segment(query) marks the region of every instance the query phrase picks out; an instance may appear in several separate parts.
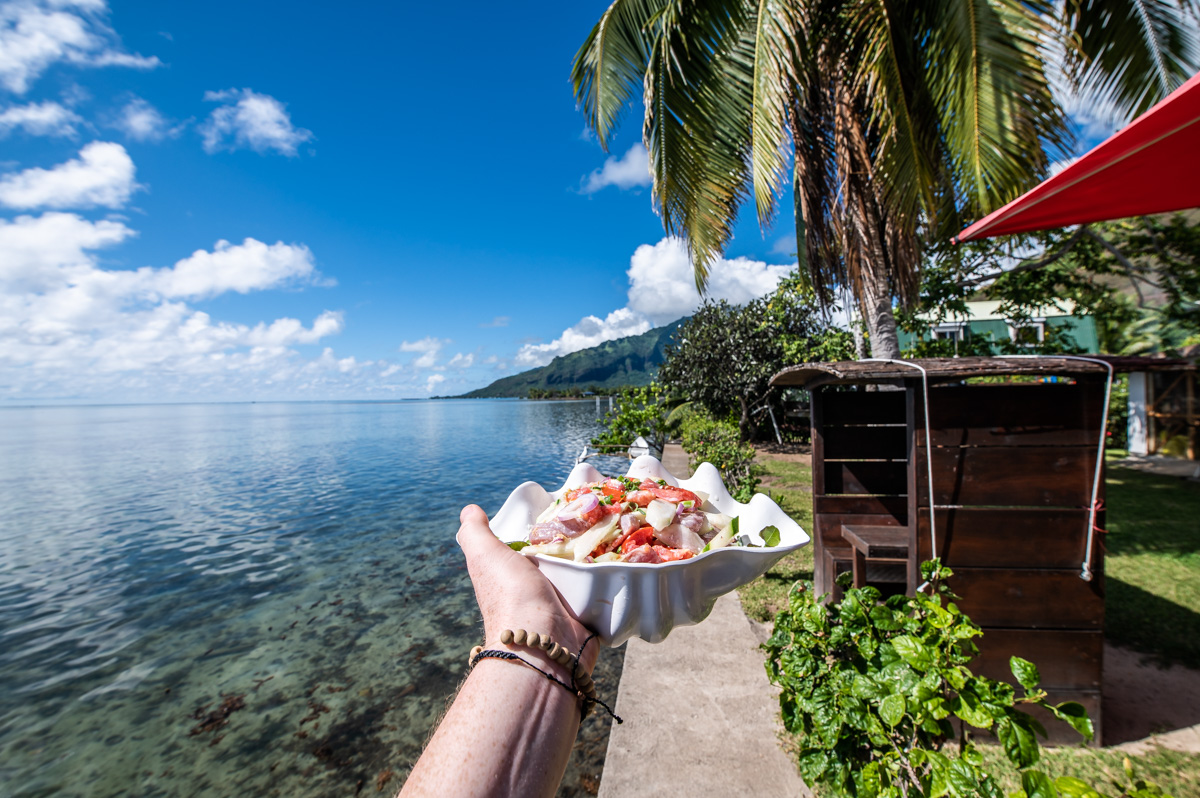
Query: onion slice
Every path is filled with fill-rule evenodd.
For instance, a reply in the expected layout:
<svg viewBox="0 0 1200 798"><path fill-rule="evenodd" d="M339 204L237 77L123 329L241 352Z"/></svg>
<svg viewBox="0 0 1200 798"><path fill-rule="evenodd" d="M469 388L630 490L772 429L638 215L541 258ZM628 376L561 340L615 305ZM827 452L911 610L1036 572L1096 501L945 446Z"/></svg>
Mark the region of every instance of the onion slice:
<svg viewBox="0 0 1200 798"><path fill-rule="evenodd" d="M593 492L587 491L579 496L560 510L558 514L558 519L564 521L574 520L582 518L596 509L599 505L599 500Z"/></svg>

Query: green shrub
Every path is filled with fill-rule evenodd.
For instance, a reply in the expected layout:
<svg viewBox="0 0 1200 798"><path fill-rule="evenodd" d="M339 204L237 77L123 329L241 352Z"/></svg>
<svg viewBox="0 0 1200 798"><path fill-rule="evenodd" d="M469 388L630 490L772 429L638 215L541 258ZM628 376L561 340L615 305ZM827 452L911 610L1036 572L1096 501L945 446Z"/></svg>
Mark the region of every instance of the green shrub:
<svg viewBox="0 0 1200 798"><path fill-rule="evenodd" d="M799 764L804 780L830 794L858 798L937 798L942 795L1003 797L999 786L967 733L968 726L989 731L997 736L1009 763L1019 769L1026 797L1092 796L1093 789L1075 779L1052 780L1031 768L1041 756L1037 735L1046 736L1042 725L1018 706L1042 707L1090 739L1093 727L1081 704L1047 704L1036 665L1014 656L1009 663L1023 695L1011 685L975 675L967 665L978 652L972 640L982 632L953 602L954 596L940 581L952 574L937 561L922 564L922 575L930 583L930 592L881 600L881 593L870 587L846 590L842 601L824 605L808 583L798 583L789 595L789 607L776 616L774 632L765 645L768 675L781 689L781 710L786 729L800 737ZM957 752L945 747L955 736L954 717L963 723Z"/></svg>
<svg viewBox="0 0 1200 798"><path fill-rule="evenodd" d="M620 448L630 446L638 436L644 437L652 446L661 447L665 441L666 420L669 408L663 389L656 382L646 386L627 386L621 389L614 408L606 413L604 418L597 420L605 426L605 430L591 440L592 446Z"/></svg>
<svg viewBox="0 0 1200 798"><path fill-rule="evenodd" d="M760 482L759 476L760 468L754 464L755 450L751 444L740 442L738 425L731 421L716 420L704 412L691 412L685 416L680 425L681 441L684 448L689 454L689 464L693 470L705 461L713 464L721 473L726 486L732 496L739 502L749 502Z"/></svg>

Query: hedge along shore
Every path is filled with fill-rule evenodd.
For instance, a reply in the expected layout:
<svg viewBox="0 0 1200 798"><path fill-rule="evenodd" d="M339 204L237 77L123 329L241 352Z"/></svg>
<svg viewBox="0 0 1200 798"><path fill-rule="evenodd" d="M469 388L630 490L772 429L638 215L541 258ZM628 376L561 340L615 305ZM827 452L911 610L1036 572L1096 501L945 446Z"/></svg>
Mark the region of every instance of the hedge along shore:
<svg viewBox="0 0 1200 798"><path fill-rule="evenodd" d="M599 794L600 798L627 798L711 795L734 796L811 796L799 775L794 762L779 744L778 691L768 682L758 641L735 592L718 599L711 615L701 625L675 628L661 644L649 644L641 640L629 640L615 709L626 723L612 726ZM669 472L682 478L690 474L686 454L679 445L668 444L661 459Z"/></svg>

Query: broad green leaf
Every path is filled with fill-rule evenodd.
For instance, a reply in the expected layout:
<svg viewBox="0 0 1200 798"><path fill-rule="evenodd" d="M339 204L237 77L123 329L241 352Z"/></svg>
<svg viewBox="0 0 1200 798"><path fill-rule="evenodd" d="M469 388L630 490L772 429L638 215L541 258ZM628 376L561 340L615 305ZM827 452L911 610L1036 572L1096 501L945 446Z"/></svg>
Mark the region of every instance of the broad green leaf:
<svg viewBox="0 0 1200 798"><path fill-rule="evenodd" d="M507 544L513 551L520 551L527 546L530 545L527 541L514 541Z"/></svg>
<svg viewBox="0 0 1200 798"><path fill-rule="evenodd" d="M857 675L852 682L851 692L856 697L869 700L877 699L886 695L888 691L882 686L869 676L863 675Z"/></svg>
<svg viewBox="0 0 1200 798"><path fill-rule="evenodd" d="M947 778L951 791L958 796L973 796L977 794L978 779L972 766L968 763L961 760L951 760L947 773Z"/></svg>
<svg viewBox="0 0 1200 798"><path fill-rule="evenodd" d="M880 718L889 726L894 727L900 723L904 716L906 707L904 697L900 695L894 694L886 697L881 703L879 709Z"/></svg>
<svg viewBox="0 0 1200 798"><path fill-rule="evenodd" d="M878 762L869 762L863 768L861 772L861 777L859 781L858 798L875 798L880 792L882 785Z"/></svg>
<svg viewBox="0 0 1200 798"><path fill-rule="evenodd" d="M928 798L938 798L948 793L950 788L948 778L950 761L944 756L935 752L930 752L929 761L929 773L930 783L928 793Z"/></svg>
<svg viewBox="0 0 1200 798"><path fill-rule="evenodd" d="M1006 755L1013 764L1020 768L1027 768L1036 763L1040 754L1039 747L1033 732L1017 720L1006 718L997 723L997 733Z"/></svg>
<svg viewBox="0 0 1200 798"><path fill-rule="evenodd" d="M1085 709L1082 705L1076 702L1067 702L1054 706L1050 706L1051 711L1056 717L1068 723L1090 742L1094 736L1094 726Z"/></svg>
<svg viewBox="0 0 1200 798"><path fill-rule="evenodd" d="M1067 776L1063 776L1055 780L1055 788L1061 793L1069 798L1099 798L1099 793L1091 786L1079 779Z"/></svg>
<svg viewBox="0 0 1200 798"><path fill-rule="evenodd" d="M764 541L765 547L774 547L779 545L781 537L779 529L775 526L766 526L760 533Z"/></svg>
<svg viewBox="0 0 1200 798"><path fill-rule="evenodd" d="M1015 655L1010 658L1010 667L1013 674L1021 685L1027 691L1031 692L1035 690L1040 682L1040 675L1036 666L1032 663Z"/></svg>
<svg viewBox="0 0 1200 798"><path fill-rule="evenodd" d="M924 644L912 636L902 635L894 638L890 641L897 652L911 667L924 671L931 665L931 658Z"/></svg>
<svg viewBox="0 0 1200 798"><path fill-rule="evenodd" d="M924 701L924 708L933 718L939 720L948 716L949 712L944 698L938 696Z"/></svg>
<svg viewBox="0 0 1200 798"><path fill-rule="evenodd" d="M1058 798L1055 785L1048 776L1038 771L1029 770L1022 773L1022 787L1029 798Z"/></svg>
<svg viewBox="0 0 1200 798"><path fill-rule="evenodd" d="M950 709L957 717L969 724L978 728L988 728L993 724L993 719L983 706L978 697L971 693L962 693L951 701Z"/></svg>

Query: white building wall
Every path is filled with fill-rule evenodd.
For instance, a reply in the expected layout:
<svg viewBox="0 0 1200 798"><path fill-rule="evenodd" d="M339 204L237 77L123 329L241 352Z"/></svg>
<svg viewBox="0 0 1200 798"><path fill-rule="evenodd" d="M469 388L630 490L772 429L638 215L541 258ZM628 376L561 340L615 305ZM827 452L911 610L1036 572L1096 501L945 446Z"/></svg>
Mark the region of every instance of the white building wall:
<svg viewBox="0 0 1200 798"><path fill-rule="evenodd" d="M1129 453L1135 455L1145 455L1149 453L1148 447L1149 435L1147 411L1149 376L1146 372L1132 372L1128 374L1129 385L1128 396L1128 414L1127 429Z"/></svg>

